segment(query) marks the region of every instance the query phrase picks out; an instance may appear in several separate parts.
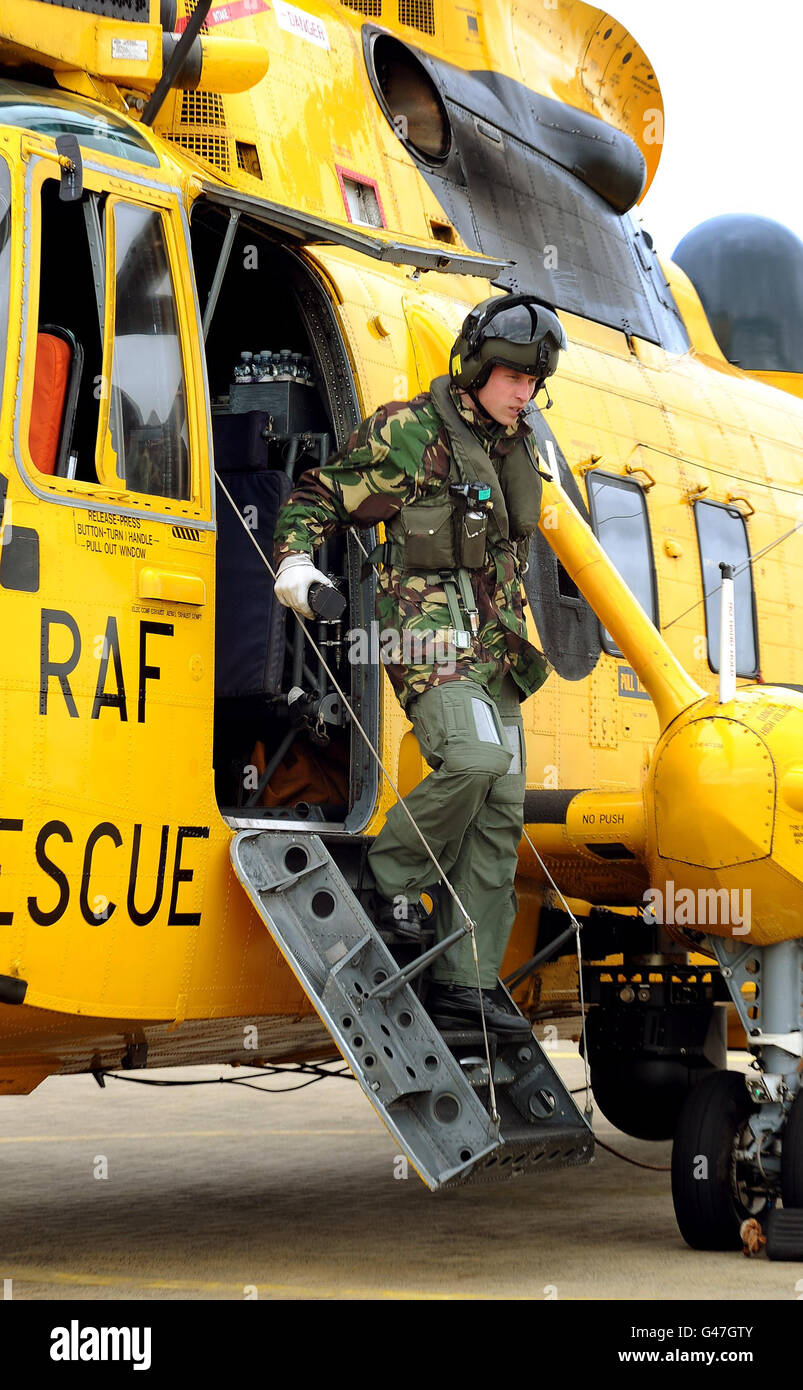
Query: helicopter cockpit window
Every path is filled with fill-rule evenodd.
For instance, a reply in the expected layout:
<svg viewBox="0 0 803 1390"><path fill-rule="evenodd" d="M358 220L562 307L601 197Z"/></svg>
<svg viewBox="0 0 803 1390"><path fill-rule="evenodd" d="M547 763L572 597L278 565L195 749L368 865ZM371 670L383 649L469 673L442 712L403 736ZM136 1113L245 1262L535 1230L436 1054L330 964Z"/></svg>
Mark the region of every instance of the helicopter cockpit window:
<svg viewBox="0 0 803 1390"><path fill-rule="evenodd" d="M103 353L103 270L104 252L98 210L103 196L87 187L79 201L61 201L59 180L48 173L42 178L40 209L40 260L38 270L38 300L28 353L34 361L34 382L29 428L25 436L32 466L39 472L90 484L98 482L95 463Z"/></svg>
<svg viewBox="0 0 803 1390"><path fill-rule="evenodd" d="M720 561L731 565L735 568L734 585L736 653L736 675L751 678L758 671L756 617L752 570L745 519L738 509L714 502L699 501L694 506L705 602L708 660L712 671L719 672L721 588Z"/></svg>
<svg viewBox="0 0 803 1390"><path fill-rule="evenodd" d="M113 205L116 280L113 355L109 408L109 430L116 459L116 471L128 490L182 500L190 498L190 478L186 394L177 316L162 219L157 211L117 201Z"/></svg>
<svg viewBox="0 0 803 1390"><path fill-rule="evenodd" d="M0 159L0 397L2 393L2 388L8 327L11 218L11 203L10 176L8 168L4 161Z"/></svg>
<svg viewBox="0 0 803 1390"><path fill-rule="evenodd" d="M52 137L68 133L73 134L84 148L151 167L159 167L159 159L146 138L131 122L126 122L110 110L90 106L65 91L59 91L57 100L50 104L43 100L43 89L24 83L0 79L0 125L14 126Z"/></svg>
<svg viewBox="0 0 803 1390"><path fill-rule="evenodd" d="M649 523L643 490L637 483L594 470L586 475L593 530L604 549L652 622L658 627L657 592ZM601 628L602 649L614 656L623 656L607 629Z"/></svg>

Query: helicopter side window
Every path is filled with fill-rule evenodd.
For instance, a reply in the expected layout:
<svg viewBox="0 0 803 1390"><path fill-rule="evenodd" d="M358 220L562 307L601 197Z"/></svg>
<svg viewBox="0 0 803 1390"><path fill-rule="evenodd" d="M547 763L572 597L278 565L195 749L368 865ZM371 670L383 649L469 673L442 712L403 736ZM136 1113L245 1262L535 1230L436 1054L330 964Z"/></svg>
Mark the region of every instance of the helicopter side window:
<svg viewBox="0 0 803 1390"><path fill-rule="evenodd" d="M98 203L101 195L88 189L78 201L61 201L58 180L47 175L41 185L41 243L36 330L34 382L29 427L26 440L32 465L40 472L96 483L95 456L99 409L99 385L102 370L103 250L98 221Z"/></svg>
<svg viewBox="0 0 803 1390"><path fill-rule="evenodd" d="M638 483L595 470L586 475L592 526L597 538L655 627L659 626L657 590L649 522L643 490ZM601 628L602 647L608 654L619 657L623 655L606 629Z"/></svg>
<svg viewBox="0 0 803 1390"><path fill-rule="evenodd" d="M694 503L694 510L701 565L706 619L708 661L712 671L719 672L721 585L720 561L734 566L735 635L736 639L736 675L744 677L754 677L758 670L756 617L752 570L746 524L743 516L738 509L714 502L701 501Z"/></svg>
<svg viewBox="0 0 803 1390"><path fill-rule="evenodd" d="M117 474L128 490L181 500L190 499L190 476L186 393L177 314L162 218L156 210L116 201L110 207L114 239L115 289L114 332L108 421Z"/></svg>
<svg viewBox="0 0 803 1390"><path fill-rule="evenodd" d="M4 367L8 329L10 254L11 246L11 194L9 169L4 160L0 159L0 398L2 394L2 385L4 378Z"/></svg>

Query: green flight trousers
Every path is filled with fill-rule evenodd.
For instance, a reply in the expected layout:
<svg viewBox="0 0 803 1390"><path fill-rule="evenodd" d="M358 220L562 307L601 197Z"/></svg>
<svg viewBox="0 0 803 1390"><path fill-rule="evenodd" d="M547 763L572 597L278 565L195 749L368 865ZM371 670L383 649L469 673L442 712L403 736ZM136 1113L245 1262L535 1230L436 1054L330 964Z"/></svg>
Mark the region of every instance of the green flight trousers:
<svg viewBox="0 0 803 1390"><path fill-rule="evenodd" d="M475 924L481 988L494 989L517 909L514 881L522 829L525 785L525 749L518 688L509 674L496 701L475 680L461 679L438 686L412 700L406 709L424 757L433 770L403 801ZM437 883L437 872L400 805L395 804L367 856L380 893L387 899L416 901L422 890ZM476 986L476 973L468 935L433 963L432 978L443 983ZM462 916L447 889L439 885L434 937L438 942L464 924Z"/></svg>

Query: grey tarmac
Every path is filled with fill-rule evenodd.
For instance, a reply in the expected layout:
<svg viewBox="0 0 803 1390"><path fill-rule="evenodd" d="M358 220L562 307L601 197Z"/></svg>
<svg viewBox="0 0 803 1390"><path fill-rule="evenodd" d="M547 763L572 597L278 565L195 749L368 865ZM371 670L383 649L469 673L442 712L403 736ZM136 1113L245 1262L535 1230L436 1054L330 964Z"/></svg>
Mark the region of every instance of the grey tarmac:
<svg viewBox="0 0 803 1390"><path fill-rule="evenodd" d="M591 1166L430 1195L411 1168L405 1180L395 1144L353 1081L330 1079L297 1092L266 1095L232 1084L158 1089L109 1079L103 1092L89 1075L50 1079L29 1097L5 1098L0 1109L0 1290L16 1299L144 1300L335 1299L730 1300L795 1300L803 1296L803 1265L688 1250L675 1227L668 1173L636 1168L599 1149ZM668 1165L671 1145L640 1142L618 1132L596 1110L593 1124L600 1137L629 1156L657 1165ZM551 1055L569 1086L581 1086L584 1075L576 1047L562 1040ZM247 1070L210 1066L147 1073L162 1080L246 1075ZM745 1069L745 1054L731 1054L730 1067ZM292 1078L259 1083L287 1088Z"/></svg>

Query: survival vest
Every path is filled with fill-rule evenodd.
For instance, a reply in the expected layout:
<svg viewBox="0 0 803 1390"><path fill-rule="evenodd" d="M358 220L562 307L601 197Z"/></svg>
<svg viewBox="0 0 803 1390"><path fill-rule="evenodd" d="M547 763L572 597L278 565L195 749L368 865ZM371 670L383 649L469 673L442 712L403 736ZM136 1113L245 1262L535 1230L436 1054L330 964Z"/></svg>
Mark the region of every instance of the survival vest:
<svg viewBox="0 0 803 1390"><path fill-rule="evenodd" d="M449 393L450 378L446 375L433 379L429 394L449 436L450 476L428 496L407 504L385 525L390 547L382 558L406 570L441 571L463 567L480 568L488 551L515 543L521 561L526 559L530 538L540 518L542 484L531 440L523 437L501 461L499 475L475 433L460 415ZM492 504L485 514L485 527L480 538L477 522L468 524L465 497L449 489L455 484L476 485Z"/></svg>

